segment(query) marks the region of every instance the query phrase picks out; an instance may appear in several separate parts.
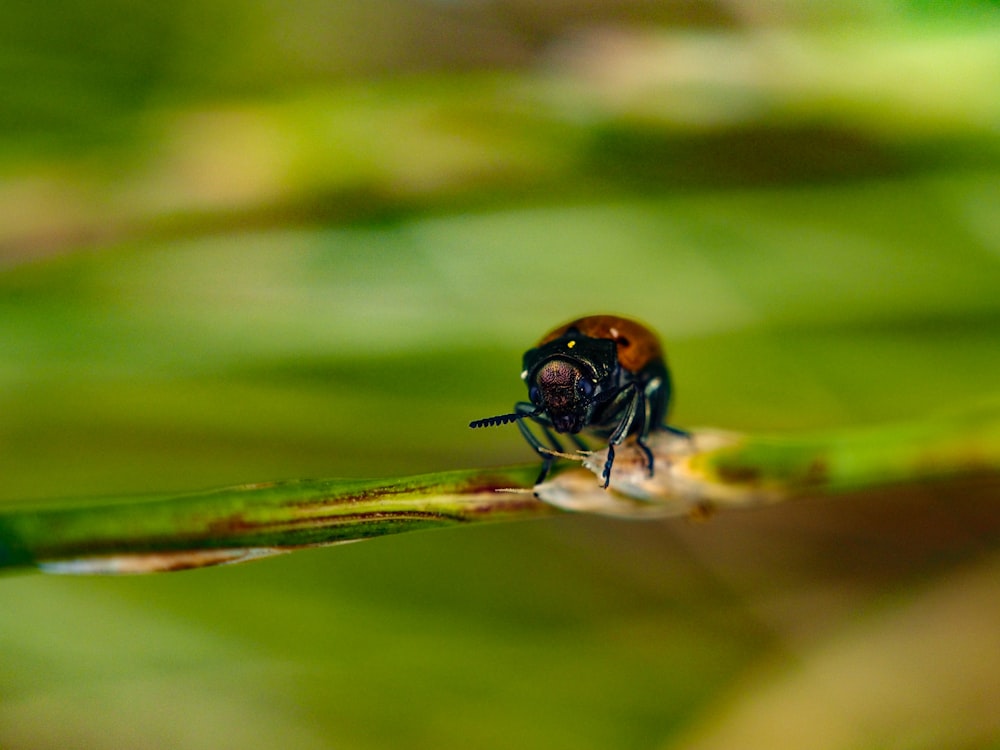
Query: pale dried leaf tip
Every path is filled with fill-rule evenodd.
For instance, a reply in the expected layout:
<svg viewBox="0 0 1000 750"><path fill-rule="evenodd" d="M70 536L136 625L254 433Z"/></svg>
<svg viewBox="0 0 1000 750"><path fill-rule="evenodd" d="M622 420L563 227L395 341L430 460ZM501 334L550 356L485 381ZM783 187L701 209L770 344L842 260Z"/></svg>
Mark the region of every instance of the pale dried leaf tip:
<svg viewBox="0 0 1000 750"><path fill-rule="evenodd" d="M699 459L711 452L739 445L743 438L739 434L719 431L700 430L687 437L659 432L647 441L654 457L654 471L651 477L645 455L631 442L617 448L609 488L605 490L599 481L607 457L607 449L575 456L587 470L570 469L535 487L536 494L542 501L565 510L625 518L643 519L684 515L702 518L716 508L745 507L778 501L783 498L777 492L722 482L699 468Z"/></svg>
<svg viewBox="0 0 1000 750"><path fill-rule="evenodd" d="M92 556L38 563L38 568L46 573L68 575L123 575L173 571L210 566L235 563L282 554L291 550L267 547L259 548L218 549Z"/></svg>

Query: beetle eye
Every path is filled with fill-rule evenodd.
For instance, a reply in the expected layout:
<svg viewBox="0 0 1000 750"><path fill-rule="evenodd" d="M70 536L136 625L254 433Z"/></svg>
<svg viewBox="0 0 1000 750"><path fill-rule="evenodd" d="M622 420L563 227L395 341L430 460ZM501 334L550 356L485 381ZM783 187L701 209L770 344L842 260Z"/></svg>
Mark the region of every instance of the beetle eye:
<svg viewBox="0 0 1000 750"><path fill-rule="evenodd" d="M538 405L540 401L541 395L540 390L537 385L532 385L529 389L529 398L533 404Z"/></svg>
<svg viewBox="0 0 1000 750"><path fill-rule="evenodd" d="M580 395L586 398L592 397L594 390L594 385L592 381L585 379L580 379L577 383L577 389Z"/></svg>

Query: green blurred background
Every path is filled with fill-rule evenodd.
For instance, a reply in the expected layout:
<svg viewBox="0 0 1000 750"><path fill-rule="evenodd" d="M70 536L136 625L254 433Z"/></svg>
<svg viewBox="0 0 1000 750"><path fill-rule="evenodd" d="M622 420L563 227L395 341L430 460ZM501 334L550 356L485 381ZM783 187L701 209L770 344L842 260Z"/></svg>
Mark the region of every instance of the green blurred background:
<svg viewBox="0 0 1000 750"><path fill-rule="evenodd" d="M614 311L643 319L664 335L677 384L675 423L767 432L822 431L987 407L1000 397L1000 9L995 2L703 2L468 0L280 3L269 0L10 3L0 33L0 501L183 490L279 478L387 476L532 460L514 428L469 433L468 420L504 412L521 396L520 354L550 327L578 314ZM228 568L124 579L6 575L0 583L0 748L1000 748L1000 520L996 482L972 480L723 516L706 524L621 522L578 518L407 535Z"/></svg>

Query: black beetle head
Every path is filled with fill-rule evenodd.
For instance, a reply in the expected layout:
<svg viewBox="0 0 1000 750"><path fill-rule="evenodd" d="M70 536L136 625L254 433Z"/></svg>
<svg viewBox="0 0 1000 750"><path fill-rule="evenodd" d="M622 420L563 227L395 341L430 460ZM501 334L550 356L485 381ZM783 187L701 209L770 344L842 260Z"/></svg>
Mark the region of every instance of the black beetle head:
<svg viewBox="0 0 1000 750"><path fill-rule="evenodd" d="M618 369L615 343L610 340L580 336L576 330L570 330L566 335L527 352L524 357L524 370L522 376L529 388L529 397L538 414L547 418L557 432L575 434L591 424L595 410L612 392Z"/></svg>
<svg viewBox="0 0 1000 750"><path fill-rule="evenodd" d="M593 396L597 385L592 374L575 362L560 358L552 358L543 362L534 373L529 385L529 397L539 412L548 417L556 431L562 433L577 433L590 423L595 404Z"/></svg>

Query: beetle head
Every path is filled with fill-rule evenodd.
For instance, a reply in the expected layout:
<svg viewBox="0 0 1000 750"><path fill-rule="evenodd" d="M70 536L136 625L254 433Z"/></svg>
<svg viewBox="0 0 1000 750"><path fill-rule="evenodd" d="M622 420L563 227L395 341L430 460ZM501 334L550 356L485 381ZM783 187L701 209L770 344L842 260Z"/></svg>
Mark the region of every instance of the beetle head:
<svg viewBox="0 0 1000 750"><path fill-rule="evenodd" d="M597 406L605 400L612 389L618 370L615 343L611 340L586 337L573 330L564 336L525 353L522 377L528 386L530 399L538 414L544 415L558 432L575 434L590 424Z"/></svg>
<svg viewBox="0 0 1000 750"><path fill-rule="evenodd" d="M541 363L529 383L529 397L539 413L545 414L559 433L576 433L583 429L591 420L595 404L593 398L596 385L593 376L576 362L558 357L553 357Z"/></svg>

